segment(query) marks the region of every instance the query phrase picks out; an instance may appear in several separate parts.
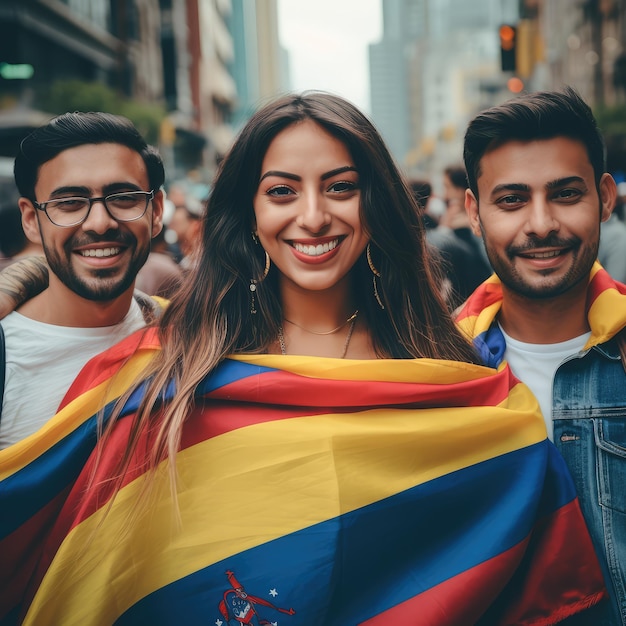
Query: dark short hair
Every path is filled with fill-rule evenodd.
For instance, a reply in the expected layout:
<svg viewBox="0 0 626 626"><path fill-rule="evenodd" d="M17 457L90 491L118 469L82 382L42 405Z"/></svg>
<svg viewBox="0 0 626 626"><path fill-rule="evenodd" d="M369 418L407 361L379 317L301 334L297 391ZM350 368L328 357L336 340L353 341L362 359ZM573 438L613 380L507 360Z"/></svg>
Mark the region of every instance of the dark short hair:
<svg viewBox="0 0 626 626"><path fill-rule="evenodd" d="M157 190L164 184L164 167L161 157L155 148L148 145L131 121L124 117L102 112L72 112L57 116L41 127L34 130L22 140L14 165L14 177L20 195L34 201L36 184L40 166L54 158L62 152L71 148L88 144L112 143L123 145L140 154L146 166L151 190Z"/></svg>
<svg viewBox="0 0 626 626"><path fill-rule="evenodd" d="M447 176L454 187L460 189L466 189L468 185L466 171L464 166L459 164L460 165L451 165L447 166L444 170L444 174Z"/></svg>
<svg viewBox="0 0 626 626"><path fill-rule="evenodd" d="M478 199L477 181L481 173L480 164L482 157L491 150L511 141L530 141L565 137L582 143L585 147L594 172L596 187L606 170L606 153L604 139L590 108L575 90L567 86L562 92L552 91L536 92L522 95L479 113L469 124L465 135L463 155L470 189Z"/></svg>

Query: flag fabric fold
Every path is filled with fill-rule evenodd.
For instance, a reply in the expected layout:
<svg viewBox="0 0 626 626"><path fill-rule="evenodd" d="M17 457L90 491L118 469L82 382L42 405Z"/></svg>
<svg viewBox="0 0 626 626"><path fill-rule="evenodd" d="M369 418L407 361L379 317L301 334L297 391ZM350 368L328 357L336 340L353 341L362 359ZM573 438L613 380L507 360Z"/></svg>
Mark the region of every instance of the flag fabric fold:
<svg viewBox="0 0 626 626"><path fill-rule="evenodd" d="M603 581L568 472L547 436L536 400L505 366L498 369L427 359L364 361L262 355L230 357L198 387L195 408L186 423L177 459L177 505L173 502L166 462L150 477L154 486L141 509L135 508L146 479L141 444L121 490L112 501L108 477L124 447L141 394L131 397L93 474L96 455L84 456L94 444L98 402L106 401L105 420L115 399L159 346L153 332L132 337L91 362L75 382L52 426L30 442L31 454L0 455L0 503L16 509L2 520L5 545L16 542L11 567L30 549L32 553L16 589L21 606L13 606L1 590L4 613L21 611L24 624L272 624L283 626L321 624L554 624L603 599ZM3 580L11 577L3 561Z"/></svg>
<svg viewBox="0 0 626 626"><path fill-rule="evenodd" d="M494 274L479 286L463 305L458 310L456 318L457 324L474 343L484 362L492 367L497 367L503 360L505 348L505 340L496 321L496 317L502 305L502 284L498 277ZM626 326L626 285L616 281L595 261L590 274L587 295L586 310L591 334L584 348L586 350L609 340Z"/></svg>
<svg viewBox="0 0 626 626"><path fill-rule="evenodd" d="M118 396L150 360L159 345L153 332L145 335L138 333L91 360L66 395L56 416L37 432L16 444L0 451L0 624L11 624L16 621L18 608L39 557L49 529L58 515L70 490L92 452L97 439L97 426L96 415L107 399Z"/></svg>

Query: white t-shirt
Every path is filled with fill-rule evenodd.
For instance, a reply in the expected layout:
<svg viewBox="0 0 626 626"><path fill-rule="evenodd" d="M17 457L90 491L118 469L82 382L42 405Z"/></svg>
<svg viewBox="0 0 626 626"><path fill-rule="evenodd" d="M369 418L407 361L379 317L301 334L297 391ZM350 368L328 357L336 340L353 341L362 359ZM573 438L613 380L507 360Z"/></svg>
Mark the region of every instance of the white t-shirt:
<svg viewBox="0 0 626 626"><path fill-rule="evenodd" d="M96 328L77 328L52 325L36 321L14 312L2 320L6 346L6 364L5 387L0 424L0 449L6 448L40 429L55 413L66 392L81 369L90 359L145 325L140 307L134 298L128 313L122 321L116 325Z"/></svg>
<svg viewBox="0 0 626 626"><path fill-rule="evenodd" d="M553 441L553 430L552 415L553 399L552 390L554 375L559 365L569 357L578 354L584 347L590 336L590 332L566 341L552 344L532 344L519 341L508 336L500 327L505 339L506 347L504 357L508 362L513 374L529 387L539 402L544 418L549 438Z"/></svg>

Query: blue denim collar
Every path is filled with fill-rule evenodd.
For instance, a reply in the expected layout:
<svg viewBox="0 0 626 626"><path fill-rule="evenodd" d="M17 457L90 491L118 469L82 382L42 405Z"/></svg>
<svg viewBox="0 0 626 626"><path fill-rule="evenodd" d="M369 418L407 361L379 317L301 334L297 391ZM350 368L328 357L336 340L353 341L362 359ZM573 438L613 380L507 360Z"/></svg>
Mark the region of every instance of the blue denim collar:
<svg viewBox="0 0 626 626"><path fill-rule="evenodd" d="M601 354L601 355L610 360L617 361L621 360L621 357L617 340L614 338L602 344L597 344L591 348L595 350Z"/></svg>

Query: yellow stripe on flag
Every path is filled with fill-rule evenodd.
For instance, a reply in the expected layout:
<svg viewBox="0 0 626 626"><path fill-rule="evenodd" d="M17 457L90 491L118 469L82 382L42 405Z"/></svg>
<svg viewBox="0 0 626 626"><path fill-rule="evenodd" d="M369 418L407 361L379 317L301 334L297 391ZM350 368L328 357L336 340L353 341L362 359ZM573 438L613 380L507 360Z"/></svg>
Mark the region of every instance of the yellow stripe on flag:
<svg viewBox="0 0 626 626"><path fill-rule="evenodd" d="M102 526L103 511L98 511L69 534L44 579L24 624L43 624L63 606L64 626L91 624L96 615L100 623L110 623L149 593L234 554L364 506L449 473L546 439L545 427L535 399L521 383L513 388L503 407L401 410L384 409L271 421L232 431L180 451L177 460L182 531L175 521L165 464L157 472L154 497L138 522L132 541L115 542L128 531L127 516L143 486L143 477L122 489ZM98 556L82 566L84 545L89 545L88 554ZM534 410L535 420L528 420Z"/></svg>
<svg viewBox="0 0 626 626"><path fill-rule="evenodd" d="M301 356L265 355L230 355L230 359L270 368L275 368L295 374L319 379L340 380L353 380L408 383L435 384L444 385L482 379L496 375L495 369L468 363L423 358L417 359L399 359L357 360Z"/></svg>

